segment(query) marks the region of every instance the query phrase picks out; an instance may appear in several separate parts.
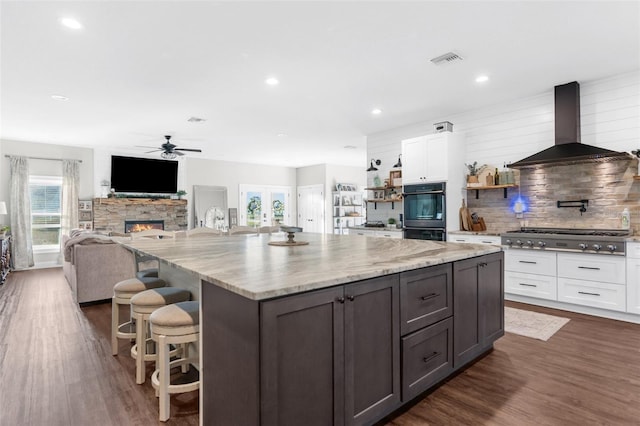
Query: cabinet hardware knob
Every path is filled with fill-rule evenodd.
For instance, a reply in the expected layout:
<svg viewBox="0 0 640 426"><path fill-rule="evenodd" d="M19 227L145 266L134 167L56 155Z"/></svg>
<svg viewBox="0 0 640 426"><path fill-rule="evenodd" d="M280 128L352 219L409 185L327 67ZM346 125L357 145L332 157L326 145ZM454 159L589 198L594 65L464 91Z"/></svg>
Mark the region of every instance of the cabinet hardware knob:
<svg viewBox="0 0 640 426"><path fill-rule="evenodd" d="M355 297L356 296L350 295L348 295L347 298L349 301L354 301Z"/></svg>
<svg viewBox="0 0 640 426"><path fill-rule="evenodd" d="M439 355L439 352L433 352L430 356L426 357L423 357L423 362L427 363Z"/></svg>
<svg viewBox="0 0 640 426"><path fill-rule="evenodd" d="M340 303L344 303L345 302L345 298L343 297L339 297L335 300Z"/></svg>

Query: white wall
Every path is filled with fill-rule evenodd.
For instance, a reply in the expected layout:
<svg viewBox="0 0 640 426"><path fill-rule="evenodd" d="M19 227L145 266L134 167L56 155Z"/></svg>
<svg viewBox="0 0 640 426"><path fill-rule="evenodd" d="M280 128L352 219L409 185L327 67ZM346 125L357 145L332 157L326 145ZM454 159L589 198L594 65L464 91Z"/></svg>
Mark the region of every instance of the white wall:
<svg viewBox="0 0 640 426"><path fill-rule="evenodd" d="M367 141L367 158L381 158L380 177L387 176L390 165L394 164L401 149L401 141L408 138L433 133L433 123L451 121L455 133L464 133L466 137L465 157L460 159L461 163L489 164L500 168L505 163L514 162L554 145L554 109L553 86L546 92L527 98L443 117L434 117L422 122L369 135ZM581 143L619 151L630 151L640 148L640 70L593 81L579 81L581 94ZM369 172L368 183L370 186L375 172ZM377 215L384 214L379 205ZM390 209L389 204L382 208Z"/></svg>
<svg viewBox="0 0 640 426"><path fill-rule="evenodd" d="M291 186L291 216L295 218L297 206L296 201L296 168L291 168L222 161L187 158L184 169L185 175L185 189L188 193L187 197L190 205L193 185L210 185L227 187L228 208L239 208L239 184L278 186ZM189 226L192 226L191 208L189 214Z"/></svg>

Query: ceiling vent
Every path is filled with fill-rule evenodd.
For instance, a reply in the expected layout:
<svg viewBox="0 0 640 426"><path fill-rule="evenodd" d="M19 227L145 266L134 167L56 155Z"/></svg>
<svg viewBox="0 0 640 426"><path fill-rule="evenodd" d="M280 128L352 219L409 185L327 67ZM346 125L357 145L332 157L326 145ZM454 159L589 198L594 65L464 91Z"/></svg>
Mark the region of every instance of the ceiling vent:
<svg viewBox="0 0 640 426"><path fill-rule="evenodd" d="M433 64L438 65L445 63L447 63L457 61L461 61L463 58L457 54L453 52L449 52L434 58L430 60Z"/></svg>

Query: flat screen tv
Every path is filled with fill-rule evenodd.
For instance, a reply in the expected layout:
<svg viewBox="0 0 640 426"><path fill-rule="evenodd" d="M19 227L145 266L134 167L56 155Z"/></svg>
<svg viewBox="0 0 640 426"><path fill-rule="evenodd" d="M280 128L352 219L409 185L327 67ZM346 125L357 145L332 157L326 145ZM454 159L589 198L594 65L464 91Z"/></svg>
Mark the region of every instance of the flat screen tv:
<svg viewBox="0 0 640 426"><path fill-rule="evenodd" d="M161 160L133 157L115 156L111 156L111 187L117 193L136 193L173 194L177 192L178 167L178 161Z"/></svg>

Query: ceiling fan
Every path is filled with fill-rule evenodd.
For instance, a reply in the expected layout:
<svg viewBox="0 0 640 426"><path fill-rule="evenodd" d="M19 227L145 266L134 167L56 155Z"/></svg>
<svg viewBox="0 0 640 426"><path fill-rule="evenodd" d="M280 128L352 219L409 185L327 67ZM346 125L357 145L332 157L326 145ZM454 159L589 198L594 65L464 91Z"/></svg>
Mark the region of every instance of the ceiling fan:
<svg viewBox="0 0 640 426"><path fill-rule="evenodd" d="M165 135L166 142L162 144L159 148L145 153L151 153L161 151L161 157L167 159L172 159L185 154L180 151L198 152L202 152L202 150L198 149L180 148L172 143L171 142L171 135Z"/></svg>

